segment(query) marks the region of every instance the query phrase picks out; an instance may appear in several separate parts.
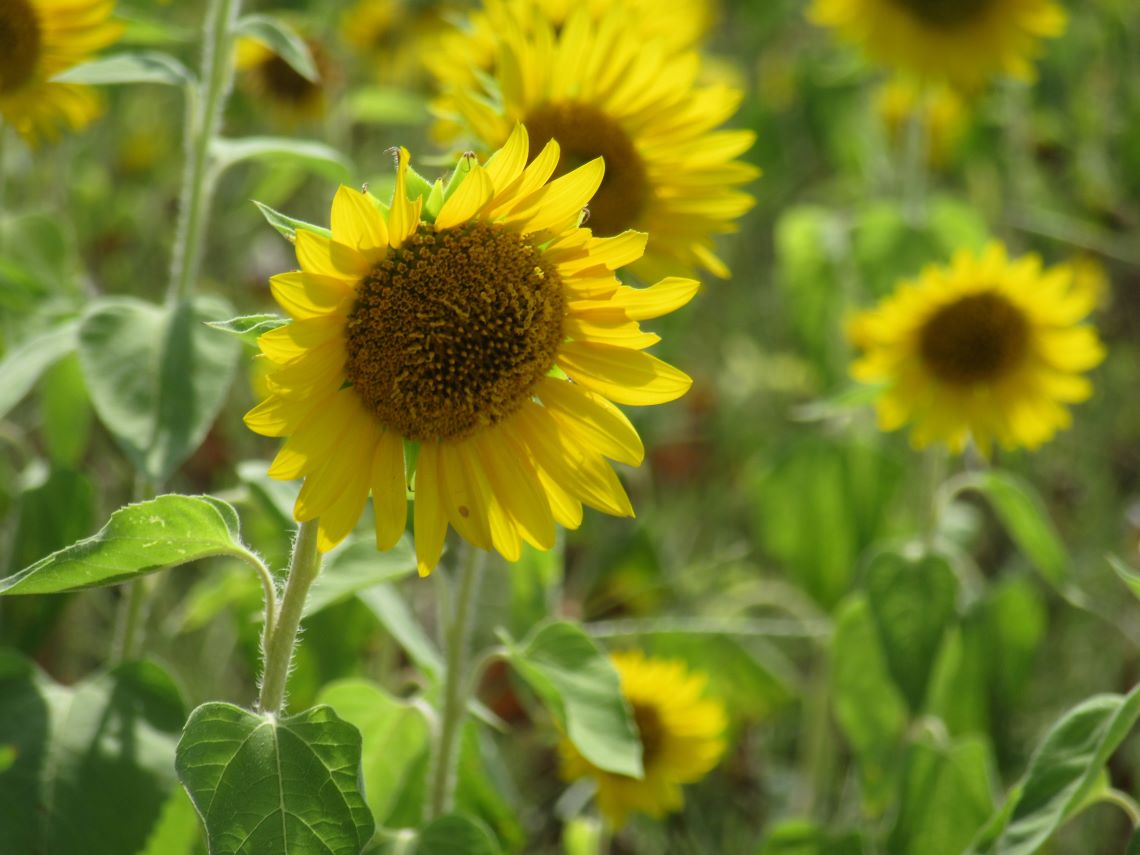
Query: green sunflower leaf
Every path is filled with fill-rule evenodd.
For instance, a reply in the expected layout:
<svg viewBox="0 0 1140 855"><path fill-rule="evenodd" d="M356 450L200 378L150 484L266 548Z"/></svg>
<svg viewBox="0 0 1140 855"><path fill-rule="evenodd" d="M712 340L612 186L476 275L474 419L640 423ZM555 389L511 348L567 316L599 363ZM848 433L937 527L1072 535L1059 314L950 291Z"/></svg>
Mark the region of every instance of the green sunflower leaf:
<svg viewBox="0 0 1140 855"><path fill-rule="evenodd" d="M213 159L213 168L219 173L242 161L251 160L297 163L333 181L344 182L350 180L355 168L348 158L332 146L315 141L283 137L254 137L230 139L218 137L210 142L210 152Z"/></svg>
<svg viewBox="0 0 1140 855"><path fill-rule="evenodd" d="M623 696L619 677L606 654L580 627L566 621L548 621L536 627L525 640L509 648L508 661L542 700L572 743L591 764L606 771L637 778L644 774L639 736L629 708Z"/></svg>
<svg viewBox="0 0 1140 855"><path fill-rule="evenodd" d="M169 677L153 663L129 662L70 687L56 684L31 663L14 654L0 651L0 748L10 747L12 763L0 769L0 852L51 855L116 855L141 851L159 824L168 798L176 790L173 769L176 738L186 715L177 689Z"/></svg>
<svg viewBox="0 0 1140 855"><path fill-rule="evenodd" d="M239 18L233 31L236 36L250 38L262 44L283 60L295 71L311 83L319 83L320 74L310 50L304 39L291 27L278 18L261 14L252 14Z"/></svg>
<svg viewBox="0 0 1140 855"><path fill-rule="evenodd" d="M254 315L236 317L225 321L210 321L205 324L209 327L238 336L245 343L255 347L260 335L290 323L288 318L273 314L258 314Z"/></svg>
<svg viewBox="0 0 1140 855"><path fill-rule="evenodd" d="M0 376L4 379L0 385L0 419L4 418L31 390L46 370L75 349L78 322L68 321L51 329L27 339L5 354L0 364Z"/></svg>
<svg viewBox="0 0 1140 855"><path fill-rule="evenodd" d="M489 829L476 819L460 815L447 815L432 821L420 831L415 849L415 855L501 855L502 850Z"/></svg>
<svg viewBox="0 0 1140 855"><path fill-rule="evenodd" d="M358 855L374 832L374 820L358 787L361 757L361 736L355 727L340 719L329 706L320 706L286 718L257 714L226 703L206 703L191 714L177 748L175 768L205 824L212 855L235 855L253 852L310 853L324 855Z"/></svg>
<svg viewBox="0 0 1140 855"><path fill-rule="evenodd" d="M1070 710L1055 724L1034 753L1025 776L1012 790L1005 805L992 817L969 850L973 855L1031 855L1039 850L1064 823L1090 803L1090 796L1107 786L1104 776L1105 764L1140 718L1140 689L1139 685L1127 695L1106 694L1089 698Z"/></svg>
<svg viewBox="0 0 1140 855"><path fill-rule="evenodd" d="M331 230L285 215L262 203L255 200L253 201L268 223L272 226L290 242L295 242L297 229L304 229L326 237L331 237Z"/></svg>
<svg viewBox="0 0 1140 855"><path fill-rule="evenodd" d="M1010 473L998 469L963 474L948 481L941 490L940 503L944 509L956 495L966 491L976 491L986 498L1019 550L1038 571L1044 579L1070 601L1083 601L1083 595L1076 587L1071 577L1071 563L1066 549L1050 519L1044 503L1031 485Z"/></svg>
<svg viewBox="0 0 1140 855"><path fill-rule="evenodd" d="M154 51L120 53L72 66L51 80L60 83L95 85L111 85L145 83L179 86L189 86L196 82L195 75L174 57L166 53Z"/></svg>
<svg viewBox="0 0 1140 855"><path fill-rule="evenodd" d="M224 402L241 353L238 341L215 334L205 326L209 321L233 314L230 304L215 297L200 297L170 306L159 306L127 297L95 301L82 319L79 331L79 358L96 413L132 462L156 484L163 484L202 442Z"/></svg>
<svg viewBox="0 0 1140 855"><path fill-rule="evenodd" d="M0 580L0 595L17 595L57 593L112 585L163 569L210 557L227 556L250 560L252 556L240 540L237 514L227 503L207 496L164 495L150 501L126 506L113 514L106 526L94 535L56 552L15 574Z"/></svg>

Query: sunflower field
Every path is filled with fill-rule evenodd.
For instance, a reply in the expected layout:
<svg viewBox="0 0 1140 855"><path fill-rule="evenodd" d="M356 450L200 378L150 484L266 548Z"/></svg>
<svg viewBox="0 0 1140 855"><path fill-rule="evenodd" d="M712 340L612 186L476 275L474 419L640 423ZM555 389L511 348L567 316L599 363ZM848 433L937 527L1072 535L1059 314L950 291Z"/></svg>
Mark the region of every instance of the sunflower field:
<svg viewBox="0 0 1140 855"><path fill-rule="evenodd" d="M0 0L0 855L1140 855L1140 3L1123 0Z"/></svg>

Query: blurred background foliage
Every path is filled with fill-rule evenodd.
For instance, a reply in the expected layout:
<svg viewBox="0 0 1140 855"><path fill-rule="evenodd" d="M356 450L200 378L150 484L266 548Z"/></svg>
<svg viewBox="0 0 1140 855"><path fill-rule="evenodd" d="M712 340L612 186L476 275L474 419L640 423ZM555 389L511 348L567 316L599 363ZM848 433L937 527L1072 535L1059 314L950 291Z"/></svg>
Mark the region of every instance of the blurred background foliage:
<svg viewBox="0 0 1140 855"><path fill-rule="evenodd" d="M950 852L966 846L999 797L1024 771L1038 739L1066 708L1095 693L1126 692L1140 677L1140 608L1105 560L1110 552L1136 568L1140 541L1140 66L1140 7L1132 0L1088 0L1072 7L1067 35L1046 45L1036 86L1004 83L944 111L919 216L908 201L898 120L882 75L806 21L799 0L721 0L709 38L707 76L732 81L748 93L734 123L758 133L747 159L763 169L755 208L723 244L733 278L708 282L691 308L662 322L660 354L698 380L679 405L632 416L647 443L649 465L622 473L639 514L636 524L591 514L557 551L490 574L480 605L519 638L548 611L580 619L604 643L682 658L707 674L732 716L731 749L717 771L687 792L685 811L661 823L639 820L614 843L614 852L743 853ZM901 544L932 524L929 472L903 436L877 433L866 397L848 381L844 318L959 246L980 247L989 236L1055 263L1079 258L1101 300L1095 319L1110 351L1072 428L1036 454L1001 453L993 463L1020 477L952 498L935 521L945 556L912 560ZM300 111L270 101L244 71L224 120L229 135L285 134L332 144L344 159L263 158L233 167L217 191L201 287L245 313L272 311L267 276L293 266L290 247L261 218L250 199L322 224L334 183L367 184L382 198L393 180L391 145L429 153L428 81L418 62L444 19L463 4L405 0L367 50L342 27L348 5L296 0L249 9L282 14L310 39L323 77L320 105ZM75 315L97 294L158 298L165 286L181 167L182 100L170 86L109 87L106 117L87 132L35 153L9 145L0 260L0 351L10 360L25 341ZM394 699L412 694L438 654L414 618L432 624L431 589L348 545L328 572L342 583L309 617L290 691L295 708L327 700L365 730L368 797L378 822L416 824L423 796L408 785L427 748L422 722ZM133 494L131 466L94 414L79 361L64 343L39 368L0 379L0 577L92 532ZM589 828L576 819L582 796L557 782L553 729L532 694L505 670L491 669L479 697L507 732L469 727L458 798L513 852L589 852ZM256 581L221 559L156 583L146 652L172 674L188 708L208 698L248 704L257 666L260 590ZM244 357L221 417L169 483L180 492L212 492L239 505L246 540L278 567L288 558L292 486L264 477L273 442L252 436L240 422L259 381L256 364ZM106 657L117 591L0 602L0 644L22 650L62 684L81 679ZM195 63L199 4L121 0L127 46L159 47ZM1131 831L1124 817L1103 804L1078 817L1045 852L1121 852ZM1109 765L1116 787L1135 792L1140 744L1130 739ZM402 755L369 765L370 735ZM416 160L425 175L446 170L442 153Z"/></svg>

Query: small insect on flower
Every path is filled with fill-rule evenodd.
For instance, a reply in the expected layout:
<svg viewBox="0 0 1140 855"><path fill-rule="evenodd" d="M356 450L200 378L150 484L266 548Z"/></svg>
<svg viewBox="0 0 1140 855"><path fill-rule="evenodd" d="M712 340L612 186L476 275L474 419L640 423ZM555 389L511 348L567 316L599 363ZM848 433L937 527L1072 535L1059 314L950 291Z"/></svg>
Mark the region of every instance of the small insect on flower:
<svg viewBox="0 0 1140 855"><path fill-rule="evenodd" d="M100 115L101 101L94 89L80 85L50 82L53 77L86 60L95 52L113 43L122 31L121 25L110 20L114 0L71 0L65 3L52 0L0 0L0 119L9 124L31 145L43 139L55 139L63 129L80 130Z"/></svg>
<svg viewBox="0 0 1140 855"><path fill-rule="evenodd" d="M864 353L852 366L852 376L861 381L884 385L876 403L880 428L891 431L912 422L911 440L918 448L940 442L959 453L970 438L987 456L995 442L1006 448L1035 448L1072 423L1066 405L1085 400L1092 394L1092 383L1083 375L1101 362L1106 354L1094 328L1082 321L1095 306L1095 294L1074 287L1072 267L1063 264L1045 271L1037 255L1010 260L1003 245L994 242L981 255L959 250L948 267L928 267L917 279L900 283L893 295L849 321L848 336Z"/></svg>
<svg viewBox="0 0 1140 855"><path fill-rule="evenodd" d="M551 182L561 153L553 141L531 160L527 132L521 125L485 164L464 156L449 182L430 185L410 169L407 150L399 150L395 194L389 206L355 189L341 187L333 201L330 233L297 229L296 250L301 270L272 277L272 294L294 321L259 337L260 350L273 365L266 377L271 394L246 416L246 425L262 435L288 437L268 472L277 479L305 478L294 512L299 522L320 518L319 549L329 550L353 529L371 492L378 549L391 548L405 530L408 482L414 489L414 533L420 573L436 566L449 525L472 544L517 561L523 541L545 550L554 544L556 523L572 529L581 524L583 503L616 516L633 516L632 505L606 458L638 466L645 452L636 431L614 403L651 406L684 395L692 382L684 373L644 352L660 339L638 324L687 304L700 285L691 279L667 278L646 289L620 285L613 271L641 257L647 235L631 231L602 239L579 225L583 209L602 181L604 165L598 158Z"/></svg>
<svg viewBox="0 0 1140 855"><path fill-rule="evenodd" d="M717 765L725 749L726 715L720 702L704 696L707 679L704 675L691 673L680 661L650 658L636 651L612 654L611 660L619 674L623 694L630 706L641 739L644 776L639 779L601 770L585 759L567 738L560 741L561 773L567 781L587 777L596 781L598 807L604 817L615 827L623 826L630 813L641 812L657 819L683 806L682 785L698 782Z"/></svg>

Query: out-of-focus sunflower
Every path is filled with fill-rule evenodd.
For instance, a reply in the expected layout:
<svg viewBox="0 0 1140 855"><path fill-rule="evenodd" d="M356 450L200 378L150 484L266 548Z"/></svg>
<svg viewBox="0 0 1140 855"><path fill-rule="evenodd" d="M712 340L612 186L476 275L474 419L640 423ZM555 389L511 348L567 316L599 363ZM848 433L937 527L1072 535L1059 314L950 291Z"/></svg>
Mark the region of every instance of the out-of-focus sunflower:
<svg viewBox="0 0 1140 855"><path fill-rule="evenodd" d="M414 448L414 529L419 571L426 575L436 565L449 524L471 544L518 560L522 540L544 550L554 545L555 522L572 529L581 523L583 503L617 516L632 516L631 504L606 458L637 466L644 456L638 433L611 401L635 405L659 404L682 396L692 382L686 375L643 351L660 339L640 329L639 321L669 313L692 299L699 283L671 277L643 290L620 285L613 271L641 256L647 236L633 232L601 239L579 225L582 210L603 179L600 158L550 182L561 153L552 141L530 163L527 132L520 126L484 166L465 156L449 184L429 186L409 169L408 152L401 150L393 200L387 209L368 194L342 187L333 201L330 234L298 229L295 248L301 269L269 280L275 299L295 320L259 338L260 350L274 366L266 379L273 393L245 416L248 427L263 435L288 437L268 472L277 479L306 478L294 510L298 521L319 519L319 549L328 550L352 530L371 491L378 549L391 548L406 526L405 442Z"/></svg>
<svg viewBox="0 0 1140 855"><path fill-rule="evenodd" d="M244 37L237 40L235 66L241 74L240 83L261 103L267 105L281 122L288 124L319 121L326 113L329 84L333 75L328 53L320 42L311 38L305 39L319 75L317 80L310 80L296 70L284 59L263 43L253 38Z"/></svg>
<svg viewBox="0 0 1140 855"><path fill-rule="evenodd" d="M360 0L342 16L341 35L345 43L367 60L381 82L408 85L421 80L425 72L425 57L439 50L441 41L452 30L447 17L458 14L459 4L444 2L410 2L406 0Z"/></svg>
<svg viewBox="0 0 1140 855"><path fill-rule="evenodd" d="M461 32L451 31L443 37L437 49L423 58L441 83L468 86L477 84L479 73L489 72L494 66L498 42L497 31L503 15L510 15L526 30L541 21L547 22L557 30L563 27L573 12L581 8L597 23L619 6L630 12L629 21L639 39L662 43L667 49L682 51L691 48L709 29L716 15L716 10L711 0L678 0L664 4L654 0L504 0L489 0L483 8L470 14Z"/></svg>
<svg viewBox="0 0 1140 855"><path fill-rule="evenodd" d="M968 114L965 101L957 91L945 85L921 86L911 80L899 78L891 81L880 88L876 97L876 106L891 141L898 147L903 147L912 121L923 121L929 164L936 168L945 167L952 159L966 129Z"/></svg>
<svg viewBox="0 0 1140 855"><path fill-rule="evenodd" d="M814 0L808 15L817 24L836 29L843 39L861 45L872 60L922 78L943 81L972 90L997 73L1029 81L1035 76L1033 64L1042 38L1059 36L1065 29L1067 18L1055 0Z"/></svg>
<svg viewBox="0 0 1140 855"><path fill-rule="evenodd" d="M121 25L109 19L114 5L113 0L0 0L0 119L9 124L31 145L43 139L55 139L63 129L80 130L98 116L101 103L96 92L87 86L49 82L53 77L86 60L95 52L113 43L121 33Z"/></svg>
<svg viewBox="0 0 1140 855"><path fill-rule="evenodd" d="M560 174L594 157L605 157L606 180L590 204L590 225L597 234L614 235L630 227L650 233L645 257L631 269L647 281L674 272L703 268L723 278L729 272L713 250L714 235L735 231L735 221L754 205L754 198L738 189L758 176L757 168L735 159L751 146L755 135L749 130L715 130L734 113L741 98L740 90L726 85L697 85L701 62L695 52L678 53L657 41L639 38L630 10L619 3L597 18L584 6L570 15L561 27L538 15L525 20L503 5L488 6L497 42L494 67L477 85L456 84L441 76L442 94L432 106L445 131L462 128L488 148L502 144L517 122L523 122L537 144L555 138L561 146Z"/></svg>
<svg viewBox="0 0 1140 855"><path fill-rule="evenodd" d="M678 661L648 658L638 651L612 654L611 659L620 677L622 692L631 708L642 741L644 778L638 779L601 770L585 759L566 738L560 742L561 772L566 781L587 777L596 781L598 807L609 822L620 828L630 813L639 812L658 818L681 807L684 803L681 785L697 782L717 765L725 749L726 718L722 705L717 701L703 697L707 677L691 673Z"/></svg>
<svg viewBox="0 0 1140 855"><path fill-rule="evenodd" d="M896 292L873 309L853 317L849 330L850 338L864 353L851 367L855 379L884 386L876 402L879 426L890 431L912 422L911 440L917 448L940 442L959 453L971 437L985 455L995 442L1006 448L1035 448L1072 423L1066 405L1088 399L1093 387L1084 374L1102 361L1105 351L1093 327L1082 323L1095 304L1090 293L1073 288L1072 268L1062 264L1046 271L1034 254L1012 261L1001 244L994 242L980 256L964 250L957 253L948 267L928 266L916 280L901 283Z"/></svg>

